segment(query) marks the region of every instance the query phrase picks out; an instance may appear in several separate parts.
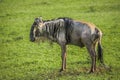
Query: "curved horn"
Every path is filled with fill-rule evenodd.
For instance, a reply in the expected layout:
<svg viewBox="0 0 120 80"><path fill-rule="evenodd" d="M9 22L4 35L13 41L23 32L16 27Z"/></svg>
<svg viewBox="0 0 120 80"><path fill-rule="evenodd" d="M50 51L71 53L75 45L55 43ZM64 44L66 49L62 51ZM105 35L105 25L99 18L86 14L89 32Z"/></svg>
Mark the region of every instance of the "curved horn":
<svg viewBox="0 0 120 80"><path fill-rule="evenodd" d="M40 19L42 19L41 15L39 18Z"/></svg>

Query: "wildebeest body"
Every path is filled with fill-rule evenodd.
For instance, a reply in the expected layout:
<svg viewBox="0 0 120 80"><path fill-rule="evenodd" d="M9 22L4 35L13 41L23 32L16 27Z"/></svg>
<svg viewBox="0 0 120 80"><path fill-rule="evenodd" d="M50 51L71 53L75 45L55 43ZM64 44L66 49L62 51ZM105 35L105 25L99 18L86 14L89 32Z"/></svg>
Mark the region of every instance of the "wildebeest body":
<svg viewBox="0 0 120 80"><path fill-rule="evenodd" d="M46 20L48 21L43 20L40 18L36 18L31 28L30 35L30 39L31 41L35 41L35 40L37 36L35 35L39 35L39 37L45 37L51 40L52 41L57 42L61 47L61 54L62 62L62 66L60 70L61 71L65 70L66 68L66 45L69 44L75 45L80 47L84 47L84 45L87 49L90 55L92 61L91 65L91 69L90 72L94 72L96 69L96 53L95 49L97 42L98 44L98 58L102 64L103 62L103 57L101 43L102 32L93 24L86 22L73 20L69 18L60 18L52 20Z"/></svg>

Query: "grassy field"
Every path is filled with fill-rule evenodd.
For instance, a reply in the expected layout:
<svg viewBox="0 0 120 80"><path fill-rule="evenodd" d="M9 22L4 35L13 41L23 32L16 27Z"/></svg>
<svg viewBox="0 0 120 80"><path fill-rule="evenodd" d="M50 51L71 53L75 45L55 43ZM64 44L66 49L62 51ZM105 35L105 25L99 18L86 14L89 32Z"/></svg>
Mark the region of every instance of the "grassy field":
<svg viewBox="0 0 120 80"><path fill-rule="evenodd" d="M120 80L120 0L0 0L0 80ZM95 24L102 30L103 34L102 45L103 45L104 53L104 57L105 63L110 67L109 71L108 69L104 69L103 67L99 65L99 62L97 62L97 70L95 73L91 74L87 74L87 73L90 68L90 60L89 55L87 52L86 48L81 49L81 48L74 46L71 45L67 46L67 69L65 72L59 73L59 70L61 66L60 47L55 43L51 46L48 42L40 43L33 43L29 41L29 34L30 28L33 22L35 17L37 17L42 15L43 19L50 19L60 17L66 17L64 16L70 17L74 19L82 20L94 23Z"/></svg>

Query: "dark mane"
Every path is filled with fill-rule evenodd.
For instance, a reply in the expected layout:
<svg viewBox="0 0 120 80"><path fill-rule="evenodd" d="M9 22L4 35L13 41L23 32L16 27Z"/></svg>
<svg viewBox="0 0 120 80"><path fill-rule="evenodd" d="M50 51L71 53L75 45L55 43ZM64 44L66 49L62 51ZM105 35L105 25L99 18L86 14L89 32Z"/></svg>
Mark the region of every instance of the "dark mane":
<svg viewBox="0 0 120 80"><path fill-rule="evenodd" d="M67 17L59 17L57 18L52 19L50 20L43 20L43 22L53 21L57 20L62 19L65 21L68 20L72 21L74 19Z"/></svg>
<svg viewBox="0 0 120 80"><path fill-rule="evenodd" d="M60 17L56 19L62 19L67 20L65 19L70 20L74 20L72 18L66 17Z"/></svg>

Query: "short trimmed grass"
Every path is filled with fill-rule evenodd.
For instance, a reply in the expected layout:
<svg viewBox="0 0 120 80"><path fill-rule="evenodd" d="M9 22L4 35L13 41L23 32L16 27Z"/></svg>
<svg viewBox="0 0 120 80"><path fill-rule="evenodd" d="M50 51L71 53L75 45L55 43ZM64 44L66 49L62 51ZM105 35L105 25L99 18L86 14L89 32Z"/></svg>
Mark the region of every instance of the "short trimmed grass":
<svg viewBox="0 0 120 80"><path fill-rule="evenodd" d="M86 0L88 1L80 0L57 0L59 1L53 0L11 0L0 0L0 80L118 80L120 79L119 74L120 76L120 50L120 36L119 38L120 32L120 0ZM40 43L33 43L29 41L29 36L30 28L33 22L35 17L42 16L43 18L44 19L50 19L60 17L70 17L74 19L82 20L94 23L95 24L102 30L103 34L102 45L103 45L104 53L104 57L105 63L111 68L109 69L104 69L97 61L97 70L95 73L91 74L87 74L90 68L90 58L86 48L82 48L82 49L76 46L72 46L72 45L67 46L67 70L61 73L60 74L59 70L61 66L61 61L60 46L55 43L51 46L48 42Z"/></svg>

